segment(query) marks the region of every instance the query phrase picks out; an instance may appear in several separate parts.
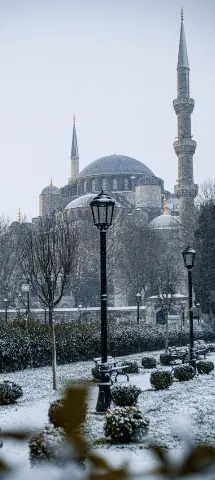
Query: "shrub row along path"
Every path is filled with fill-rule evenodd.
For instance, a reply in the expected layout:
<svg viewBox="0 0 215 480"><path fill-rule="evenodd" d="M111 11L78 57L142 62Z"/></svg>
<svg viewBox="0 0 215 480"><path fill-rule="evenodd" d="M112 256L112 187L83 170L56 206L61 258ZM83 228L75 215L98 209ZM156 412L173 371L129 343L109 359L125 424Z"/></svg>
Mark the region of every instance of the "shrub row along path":
<svg viewBox="0 0 215 480"><path fill-rule="evenodd" d="M157 391L152 390L150 384L150 370L140 371L139 375L130 375L130 382L141 388L143 392L139 397L137 406L150 421L149 431L142 444L131 444L127 446L117 446L100 444L100 440L104 439L103 430L104 416L94 414L98 390L96 386L91 386L89 392L89 403L87 419L87 435L91 444L96 441L99 448L110 459L115 463L128 459L128 450L136 465L146 463L152 458L148 450L143 451L151 441L156 441L170 449L179 450L184 444L184 440L193 439L197 442L207 442L215 445L215 392L214 388L215 372L205 375L197 375L193 380L181 383L175 381L169 390ZM0 406L0 425L1 429L14 428L41 428L48 423L48 410L50 402L59 397L62 390L69 381L78 381L83 380L87 383L91 378L92 362L82 362L74 364L62 365L57 368L59 390L56 394L52 389L52 375L50 366L32 370L28 369L7 374L0 374L0 381L7 380L13 381L22 386L24 394L14 405ZM20 463L28 468L28 445L26 441L21 444L11 441L5 442L0 454L14 463ZM142 354L126 356L126 359L136 360L141 363ZM215 354L209 354L207 358L215 362ZM119 383L127 383L124 377L119 377ZM159 358L159 352L154 352L154 357Z"/></svg>

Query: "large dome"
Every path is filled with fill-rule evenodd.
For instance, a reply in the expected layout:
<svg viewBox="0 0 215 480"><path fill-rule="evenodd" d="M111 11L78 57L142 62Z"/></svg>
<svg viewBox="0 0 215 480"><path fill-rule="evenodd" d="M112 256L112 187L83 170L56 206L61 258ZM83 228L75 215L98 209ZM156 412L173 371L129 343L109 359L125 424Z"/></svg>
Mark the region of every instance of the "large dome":
<svg viewBox="0 0 215 480"><path fill-rule="evenodd" d="M154 176L153 172L145 165L140 161L128 156L114 154L112 155L106 156L92 162L80 172L79 177L81 178L95 175L127 174L131 175L136 174L140 174L144 176L150 176L148 177Z"/></svg>

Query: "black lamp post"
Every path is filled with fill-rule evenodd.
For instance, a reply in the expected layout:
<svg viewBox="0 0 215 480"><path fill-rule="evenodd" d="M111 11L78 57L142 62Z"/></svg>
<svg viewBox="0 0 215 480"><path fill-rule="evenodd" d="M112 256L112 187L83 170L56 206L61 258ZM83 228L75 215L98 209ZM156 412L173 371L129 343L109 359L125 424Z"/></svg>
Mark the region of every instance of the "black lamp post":
<svg viewBox="0 0 215 480"><path fill-rule="evenodd" d="M187 268L188 272L188 305L190 329L190 365L191 365L195 367L195 362L193 353L194 343L193 322L193 309L192 288L192 268L194 267L195 261L195 255L196 253L194 249L192 249L188 244L188 246L182 253L184 261L185 267Z"/></svg>
<svg viewBox="0 0 215 480"><path fill-rule="evenodd" d="M3 303L4 301L5 315L5 323L7 323L8 316L8 312L9 300L6 298L4 298Z"/></svg>
<svg viewBox="0 0 215 480"><path fill-rule="evenodd" d="M198 325L200 322L200 303L198 303L196 304L198 319Z"/></svg>
<svg viewBox="0 0 215 480"><path fill-rule="evenodd" d="M139 325L140 311L141 295L142 294L138 293L136 295L137 311L137 325Z"/></svg>
<svg viewBox="0 0 215 480"><path fill-rule="evenodd" d="M27 316L30 312L30 293L29 278L27 278L27 283L22 285L22 292L26 292L26 301L27 299L26 306L26 314Z"/></svg>
<svg viewBox="0 0 215 480"><path fill-rule="evenodd" d="M106 267L106 232L112 223L115 201L108 195L101 190L101 193L94 198L90 203L91 206L94 224L100 232L100 260L101 282L101 361L100 374L99 393L96 408L97 412L104 412L109 408L111 399L110 396L110 385L111 385L109 372L109 368L107 364L107 290Z"/></svg>

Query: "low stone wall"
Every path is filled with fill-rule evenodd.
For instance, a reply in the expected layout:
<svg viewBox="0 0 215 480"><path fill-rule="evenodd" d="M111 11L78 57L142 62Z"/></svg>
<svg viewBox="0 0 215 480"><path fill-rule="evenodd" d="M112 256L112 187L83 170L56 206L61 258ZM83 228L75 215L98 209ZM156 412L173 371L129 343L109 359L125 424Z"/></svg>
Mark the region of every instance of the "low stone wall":
<svg viewBox="0 0 215 480"><path fill-rule="evenodd" d="M74 321L83 323L100 322L100 310L99 306L94 308L74 308L56 309L54 312L54 318L56 323L66 323ZM115 321L118 325L119 323L130 324L137 324L137 307L119 307L121 308L113 307L108 307L108 321ZM31 314L35 320L37 319L44 323L48 323L48 310L38 309L32 309ZM7 313L7 321L9 322L15 319L20 320L25 316L25 310L20 310L20 313L16 310L9 309ZM139 318L141 323L146 323L146 318L145 307L140 307L140 314ZM5 322L5 310L0 310L0 320L2 323Z"/></svg>

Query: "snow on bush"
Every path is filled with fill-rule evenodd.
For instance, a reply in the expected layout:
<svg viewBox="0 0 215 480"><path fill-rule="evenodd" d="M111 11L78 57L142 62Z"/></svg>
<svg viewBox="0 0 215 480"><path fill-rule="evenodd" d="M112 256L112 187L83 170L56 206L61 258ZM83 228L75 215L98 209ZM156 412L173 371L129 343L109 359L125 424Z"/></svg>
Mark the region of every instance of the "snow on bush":
<svg viewBox="0 0 215 480"><path fill-rule="evenodd" d="M53 424L55 428L60 427L65 429L66 428L66 424L59 418L59 412L60 414L65 405L65 400L63 399L59 399L54 401L50 404L50 406L48 412L48 416L50 423L52 423Z"/></svg>
<svg viewBox="0 0 215 480"><path fill-rule="evenodd" d="M105 423L104 428L105 436L110 438L111 441L115 443L128 443L134 441L135 442L141 441L143 437L147 432L149 424L148 420L142 417L140 410L133 406L128 406L124 407L118 407L112 410L107 412L105 416Z"/></svg>
<svg viewBox="0 0 215 480"><path fill-rule="evenodd" d="M15 401L23 395L22 387L13 382L7 381L2 382L4 383L0 383L0 404L3 405L14 403Z"/></svg>
<svg viewBox="0 0 215 480"><path fill-rule="evenodd" d="M170 365L171 359L171 355L167 353L164 353L160 354L160 363L163 365Z"/></svg>
<svg viewBox="0 0 215 480"><path fill-rule="evenodd" d="M211 361L205 360L201 360L196 363L198 372L200 374L209 374L213 369L214 371L214 363Z"/></svg>
<svg viewBox="0 0 215 480"><path fill-rule="evenodd" d="M127 374L132 374L139 373L139 370L137 362L133 361L123 361L122 364L122 366L126 366L126 368L123 368L123 372L125 372Z"/></svg>
<svg viewBox="0 0 215 480"><path fill-rule="evenodd" d="M127 406L133 406L137 403L138 397L142 390L134 385L119 385L117 386L112 388L111 391L111 396L113 401L115 405L122 407Z"/></svg>
<svg viewBox="0 0 215 480"><path fill-rule="evenodd" d="M179 382L183 381L187 381L193 379L195 375L195 371L193 367L189 365L180 365L174 368L174 376Z"/></svg>
<svg viewBox="0 0 215 480"><path fill-rule="evenodd" d="M150 376L150 382L153 388L157 389L155 390L165 389L169 388L172 384L173 382L173 378L172 374L168 371L154 371L156 372L152 372Z"/></svg>
<svg viewBox="0 0 215 480"><path fill-rule="evenodd" d="M30 462L31 466L35 466L46 462L50 462L58 465L62 464L65 457L66 441L64 431L62 428L53 428L47 425L45 428L31 438L29 442L29 454Z"/></svg>
<svg viewBox="0 0 215 480"><path fill-rule="evenodd" d="M142 360L142 366L147 369L157 368L156 367L156 360L155 358L151 356L152 357L143 357Z"/></svg>

